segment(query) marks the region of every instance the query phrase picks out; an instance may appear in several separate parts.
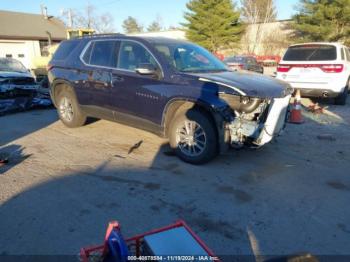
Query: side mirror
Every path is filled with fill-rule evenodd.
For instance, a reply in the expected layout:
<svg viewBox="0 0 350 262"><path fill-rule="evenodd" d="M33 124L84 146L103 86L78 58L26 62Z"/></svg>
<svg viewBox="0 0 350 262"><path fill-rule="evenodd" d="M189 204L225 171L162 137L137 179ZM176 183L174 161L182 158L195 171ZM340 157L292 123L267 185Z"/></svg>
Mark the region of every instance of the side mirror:
<svg viewBox="0 0 350 262"><path fill-rule="evenodd" d="M136 68L135 72L141 75L155 75L157 74L157 70L154 65L150 64L146 63L148 64L144 63L146 64L140 64L138 68Z"/></svg>

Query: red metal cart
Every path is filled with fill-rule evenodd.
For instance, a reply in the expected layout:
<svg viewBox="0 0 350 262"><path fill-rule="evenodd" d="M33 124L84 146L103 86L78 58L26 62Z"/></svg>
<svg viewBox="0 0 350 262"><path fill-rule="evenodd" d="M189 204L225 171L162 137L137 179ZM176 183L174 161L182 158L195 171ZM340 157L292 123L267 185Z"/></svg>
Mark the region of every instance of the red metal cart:
<svg viewBox="0 0 350 262"><path fill-rule="evenodd" d="M142 252L142 246L146 237L178 228L184 228L206 253L207 255L207 259L213 261L219 261L218 257L215 256L211 249L206 246L205 244L193 231L183 220L176 221L176 223L157 229L125 239L125 243L128 249L128 257L133 256L134 258L138 258L144 255ZM110 252L110 248L108 244L108 240L113 232L120 232L120 226L118 222L114 221L115 222L110 222L108 228L106 232L104 243L101 245L83 248L81 249L80 254L81 262L98 261L107 261L103 258ZM120 259L122 260L117 261L129 261ZM119 252L123 252L123 250L119 250ZM124 242L123 238L121 241ZM115 261L113 260L107 260L110 261ZM97 261L96 258L99 258ZM95 258L94 260L91 259Z"/></svg>

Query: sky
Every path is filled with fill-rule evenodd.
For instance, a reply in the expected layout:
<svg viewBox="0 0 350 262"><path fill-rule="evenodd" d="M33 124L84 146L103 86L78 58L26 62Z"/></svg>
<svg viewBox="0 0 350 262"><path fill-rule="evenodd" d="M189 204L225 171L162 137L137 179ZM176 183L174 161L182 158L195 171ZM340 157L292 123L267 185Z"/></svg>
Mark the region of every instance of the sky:
<svg viewBox="0 0 350 262"><path fill-rule="evenodd" d="M120 32L122 28L121 24L128 16L132 16L138 19L138 21L146 27L159 16L165 27L174 26L178 26L183 20L183 14L186 9L186 4L189 0L58 0L0 0L0 10L14 11L32 13L40 13L40 4L47 6L49 15L60 16L62 11L62 10L71 8L79 10L84 8L89 3L96 7L96 14L102 14L108 12L112 15L114 19L115 29ZM275 0L278 13L278 19L289 19L294 12L295 8L299 1L297 0Z"/></svg>

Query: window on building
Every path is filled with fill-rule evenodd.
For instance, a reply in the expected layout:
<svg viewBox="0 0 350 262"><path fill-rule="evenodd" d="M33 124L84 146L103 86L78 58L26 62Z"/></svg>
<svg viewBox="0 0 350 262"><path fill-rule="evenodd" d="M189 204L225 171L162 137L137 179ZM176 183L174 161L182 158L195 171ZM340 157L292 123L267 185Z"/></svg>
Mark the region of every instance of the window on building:
<svg viewBox="0 0 350 262"><path fill-rule="evenodd" d="M6 58L12 58L12 54L6 54Z"/></svg>
<svg viewBox="0 0 350 262"><path fill-rule="evenodd" d="M24 58L26 56L23 54L18 54L18 58Z"/></svg>
<svg viewBox="0 0 350 262"><path fill-rule="evenodd" d="M46 40L41 40L39 41L41 56L45 57L49 56L48 48L49 46L49 42Z"/></svg>

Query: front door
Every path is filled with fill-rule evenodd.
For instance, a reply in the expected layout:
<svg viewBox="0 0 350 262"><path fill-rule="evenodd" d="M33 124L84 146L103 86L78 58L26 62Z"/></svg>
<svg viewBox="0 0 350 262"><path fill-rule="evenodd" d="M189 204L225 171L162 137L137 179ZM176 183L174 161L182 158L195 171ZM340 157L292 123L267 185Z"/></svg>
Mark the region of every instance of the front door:
<svg viewBox="0 0 350 262"><path fill-rule="evenodd" d="M159 125L161 120L157 116L157 112L161 110L162 98L161 94L165 84L166 84L163 80L161 67L149 50L139 42L127 40L123 40L120 44L117 67L112 73L112 81L113 85L112 90L111 102L116 112L115 117L119 120L123 121L123 117L127 117L136 122L134 125L144 125L151 124ZM160 74L157 76L147 76L136 73L136 69L142 64L152 64ZM143 126L144 128L148 129L147 127Z"/></svg>

